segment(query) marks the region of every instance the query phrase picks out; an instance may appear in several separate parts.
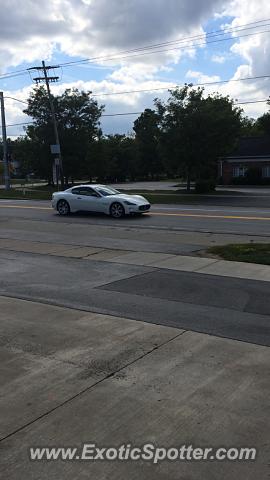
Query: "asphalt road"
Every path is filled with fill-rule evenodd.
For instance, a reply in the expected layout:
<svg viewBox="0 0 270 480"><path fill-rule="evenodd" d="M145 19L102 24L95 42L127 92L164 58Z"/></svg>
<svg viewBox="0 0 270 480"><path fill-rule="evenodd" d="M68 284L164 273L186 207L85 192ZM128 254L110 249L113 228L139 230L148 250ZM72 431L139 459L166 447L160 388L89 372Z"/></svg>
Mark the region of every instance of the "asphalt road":
<svg viewBox="0 0 270 480"><path fill-rule="evenodd" d="M269 282L262 282L211 276L197 273L161 271L155 268L106 262L98 262L69 258L6 251L0 254L1 272L0 295L32 300L94 312L113 315L188 330L264 345L270 345L269 317L270 313Z"/></svg>
<svg viewBox="0 0 270 480"><path fill-rule="evenodd" d="M51 222L74 224L82 224L97 225L132 228L156 228L211 232L231 233L249 235L270 235L270 208L242 207L238 207L211 205L198 205L194 206L190 205L153 205L150 213L139 217L127 217L118 221L104 215L82 214L74 214L67 217L61 217L54 211L50 208L50 202L42 201L18 201L0 200L0 219L4 217L22 219L30 219L34 221Z"/></svg>
<svg viewBox="0 0 270 480"><path fill-rule="evenodd" d="M0 239L7 242L0 254L1 269L0 294L49 302L56 304L146 321L266 345L270 344L269 319L270 311L269 294L269 283L249 280L227 278L196 273L164 271L155 268L104 261L90 261L62 256L40 255L38 249L35 253L27 248L27 241L45 242L50 246L61 244L89 247L141 252L157 252L169 254L194 254L210 245L243 241L270 241L270 210L260 209L222 207L154 206L152 212L142 217L126 218L116 221L106 216L86 215L72 215L60 218L50 207L49 202L0 201ZM9 251L8 243L14 240L24 242L16 251Z"/></svg>

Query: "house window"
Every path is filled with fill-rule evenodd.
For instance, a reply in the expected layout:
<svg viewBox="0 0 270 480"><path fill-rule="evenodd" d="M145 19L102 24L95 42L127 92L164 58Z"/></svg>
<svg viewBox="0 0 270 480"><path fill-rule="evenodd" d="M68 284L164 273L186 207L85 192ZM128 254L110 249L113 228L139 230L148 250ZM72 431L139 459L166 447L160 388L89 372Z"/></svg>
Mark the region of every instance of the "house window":
<svg viewBox="0 0 270 480"><path fill-rule="evenodd" d="M262 168L262 177L267 178L265 177L270 177L270 166L266 166Z"/></svg>
<svg viewBox="0 0 270 480"><path fill-rule="evenodd" d="M245 177L247 174L247 169L248 171L247 167L239 166L241 167L237 166L239 167L233 167L233 177Z"/></svg>

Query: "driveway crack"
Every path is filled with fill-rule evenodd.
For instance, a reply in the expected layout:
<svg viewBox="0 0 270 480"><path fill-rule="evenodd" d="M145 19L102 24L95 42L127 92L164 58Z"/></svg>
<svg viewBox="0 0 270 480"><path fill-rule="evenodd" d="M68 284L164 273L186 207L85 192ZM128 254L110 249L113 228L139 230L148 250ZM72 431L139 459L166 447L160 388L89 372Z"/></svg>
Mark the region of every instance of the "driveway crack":
<svg viewBox="0 0 270 480"><path fill-rule="evenodd" d="M188 332L188 330L184 330L164 342L153 346L148 352L144 353L135 359L127 363L118 369L113 372L111 372L104 377L87 387L86 387L57 405L37 417L11 432L7 435L1 438L0 439L0 443L6 440L29 427L63 407L67 405L77 398L90 391L94 389L95 387L113 377L125 369L133 365L137 362L145 358L153 353L153 352L175 340L181 336Z"/></svg>

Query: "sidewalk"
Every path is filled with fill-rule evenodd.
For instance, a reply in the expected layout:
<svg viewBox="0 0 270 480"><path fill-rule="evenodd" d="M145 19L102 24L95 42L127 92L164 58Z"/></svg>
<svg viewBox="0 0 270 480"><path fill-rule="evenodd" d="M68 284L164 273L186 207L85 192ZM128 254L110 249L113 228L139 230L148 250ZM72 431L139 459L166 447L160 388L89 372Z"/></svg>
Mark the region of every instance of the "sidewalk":
<svg viewBox="0 0 270 480"><path fill-rule="evenodd" d="M173 270L192 272L204 274L246 279L270 282L270 266L248 263L219 260L214 258L194 256L175 255L171 254L139 251L140 252L104 248L93 246L85 246L56 243L41 242L0 238L0 248L11 251L32 253L82 259L93 261L101 261L131 265L145 266Z"/></svg>
<svg viewBox="0 0 270 480"><path fill-rule="evenodd" d="M187 478L194 480L217 478L240 480L267 479L267 444L269 440L268 369L270 359L269 348L121 318L89 313L20 300L0 297L1 374L0 419L1 439L2 451L0 465L1 477L13 480L24 480L58 478L73 480L84 478L146 480ZM150 442L162 446L194 445L198 446L229 447L254 446L260 451L256 462L162 462L155 466L141 462L29 462L28 453L29 446L80 446L82 442L96 443L101 446L118 446L124 443L139 445Z"/></svg>

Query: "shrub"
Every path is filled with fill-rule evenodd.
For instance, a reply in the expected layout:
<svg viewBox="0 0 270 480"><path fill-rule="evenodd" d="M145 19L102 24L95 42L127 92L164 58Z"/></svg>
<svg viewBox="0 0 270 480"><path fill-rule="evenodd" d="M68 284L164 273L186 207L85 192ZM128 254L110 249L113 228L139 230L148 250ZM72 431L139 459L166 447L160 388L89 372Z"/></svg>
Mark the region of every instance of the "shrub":
<svg viewBox="0 0 270 480"><path fill-rule="evenodd" d="M247 174L247 181L249 185L258 185L261 183L262 179L262 173L261 169L254 167L252 167L248 169Z"/></svg>
<svg viewBox="0 0 270 480"><path fill-rule="evenodd" d="M245 175L244 177L234 177L232 180L232 184L235 185L248 185L248 179Z"/></svg>
<svg viewBox="0 0 270 480"><path fill-rule="evenodd" d="M216 183L214 180L208 179L210 180L203 179L202 180L198 180L195 185L195 192L199 194L208 193L214 192L216 187Z"/></svg>

